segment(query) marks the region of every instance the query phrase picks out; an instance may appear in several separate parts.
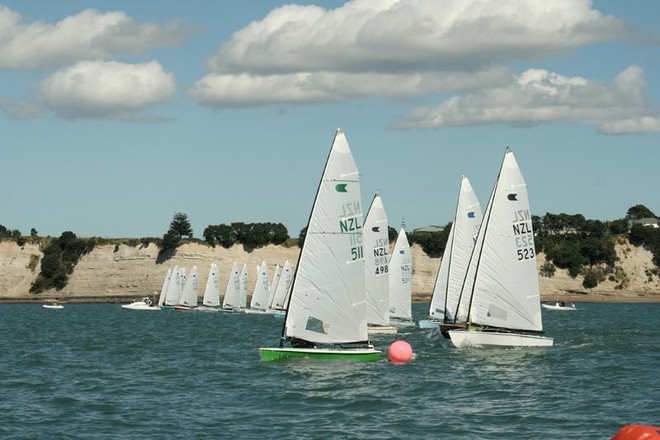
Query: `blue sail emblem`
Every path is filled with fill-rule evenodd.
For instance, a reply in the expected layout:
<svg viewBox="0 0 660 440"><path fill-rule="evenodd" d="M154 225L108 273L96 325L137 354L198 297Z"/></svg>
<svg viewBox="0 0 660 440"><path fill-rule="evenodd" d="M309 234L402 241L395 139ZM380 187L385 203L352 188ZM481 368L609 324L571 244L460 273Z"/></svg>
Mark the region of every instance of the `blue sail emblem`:
<svg viewBox="0 0 660 440"><path fill-rule="evenodd" d="M507 195L507 199L510 201L517 201L517 195L516 193L512 193Z"/></svg>
<svg viewBox="0 0 660 440"><path fill-rule="evenodd" d="M372 231L375 232L379 232L380 230L381 229L377 226L373 226L375 227L372 227Z"/></svg>
<svg viewBox="0 0 660 440"><path fill-rule="evenodd" d="M398 252L402 255L405 255L405 250L401 250Z"/></svg>
<svg viewBox="0 0 660 440"><path fill-rule="evenodd" d="M475 212L471 211L467 213L467 217L470 218L475 218Z"/></svg>

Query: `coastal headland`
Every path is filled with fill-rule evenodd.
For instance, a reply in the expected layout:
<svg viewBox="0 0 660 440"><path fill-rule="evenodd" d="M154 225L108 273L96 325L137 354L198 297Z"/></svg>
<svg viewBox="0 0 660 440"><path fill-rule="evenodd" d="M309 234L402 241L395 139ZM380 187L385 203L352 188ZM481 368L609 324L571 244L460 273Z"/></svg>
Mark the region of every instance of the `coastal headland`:
<svg viewBox="0 0 660 440"><path fill-rule="evenodd" d="M39 264L43 255L38 244L25 243L22 247L12 241L2 241L0 245L0 302L43 302L55 300L65 302L124 302L143 296L156 296L160 290L168 268L178 265L189 269L196 264L200 275L200 285L204 287L211 262L216 261L220 269L222 290L227 281L227 276L234 261L247 264L249 270L248 291L250 296L256 279L256 266L266 260L271 276L276 265L282 266L287 259L294 267L301 250L296 246L290 247L270 245L247 252L242 246L236 245L228 249L218 246L213 247L199 243L185 243L178 247L172 258L158 263L159 248L154 244L132 246L108 244L96 246L91 252L82 256L71 275L65 288L59 291L50 290L37 294L30 293L30 288L39 273ZM620 267L618 279L609 276L592 289L585 289L582 285L583 277L570 278L566 270L558 269L552 277L539 276L542 301L603 302L635 302L660 301L660 277L651 273L654 268L651 251L625 243L616 245L617 259L616 267ZM427 256L418 245L413 245L413 300L417 302L429 302L441 259ZM537 263L539 267L545 262L544 254L539 254Z"/></svg>

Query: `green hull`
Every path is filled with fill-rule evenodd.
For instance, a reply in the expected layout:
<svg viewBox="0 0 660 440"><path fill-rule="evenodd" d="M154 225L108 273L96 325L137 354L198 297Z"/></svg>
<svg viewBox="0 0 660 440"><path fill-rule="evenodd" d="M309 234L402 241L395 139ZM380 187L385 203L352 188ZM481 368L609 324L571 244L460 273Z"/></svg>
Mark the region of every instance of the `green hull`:
<svg viewBox="0 0 660 440"><path fill-rule="evenodd" d="M381 356L381 352L373 349L352 349L342 350L320 349L303 349L281 348L260 348L260 356L262 361L275 361L293 358L304 358L320 360L343 360L347 359L363 361L374 361L379 360Z"/></svg>

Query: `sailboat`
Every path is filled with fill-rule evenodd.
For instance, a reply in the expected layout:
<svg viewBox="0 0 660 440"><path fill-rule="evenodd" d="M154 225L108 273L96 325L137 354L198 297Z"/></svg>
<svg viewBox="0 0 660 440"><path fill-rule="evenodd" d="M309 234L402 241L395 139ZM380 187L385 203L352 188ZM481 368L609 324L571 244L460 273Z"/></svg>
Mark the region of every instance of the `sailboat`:
<svg viewBox="0 0 660 440"><path fill-rule="evenodd" d="M452 344L459 348L470 346L551 346L554 339L542 336L543 331L533 231L526 184L513 153L507 148L496 184L491 194L471 257L459 303L459 315L463 297L469 298L467 310L467 328L448 331Z"/></svg>
<svg viewBox="0 0 660 440"><path fill-rule="evenodd" d="M470 258L483 216L479 202L467 176L462 176L455 216L452 225L433 291L428 314L428 319L419 321L420 328L437 328L441 326L444 335L448 329L462 326L456 323L456 314L461 291Z"/></svg>
<svg viewBox="0 0 660 440"><path fill-rule="evenodd" d="M239 278L239 309L246 309L247 305L248 277L248 270L247 265L248 264L244 263Z"/></svg>
<svg viewBox="0 0 660 440"><path fill-rule="evenodd" d="M380 195L376 194L373 198L365 219L363 230L363 247L365 251L365 290L366 294L368 334L394 334L398 331L397 327L390 325L389 306L389 245L388 222L386 213Z"/></svg>
<svg viewBox="0 0 660 440"><path fill-rule="evenodd" d="M223 299L222 307L222 311L231 312L235 312L240 310L240 274L237 263L234 262L229 276Z"/></svg>
<svg viewBox="0 0 660 440"><path fill-rule="evenodd" d="M220 276L219 269L216 263L212 261L210 268L206 284L202 302L203 304L196 309L203 312L217 312L220 305Z"/></svg>
<svg viewBox="0 0 660 440"><path fill-rule="evenodd" d="M283 318L285 314L286 305L294 274L293 270L289 261L287 260L284 264L277 285L273 294L272 301L269 308L275 315Z"/></svg>
<svg viewBox="0 0 660 440"><path fill-rule="evenodd" d="M364 274L364 259L362 243L362 217L359 175L344 133L339 129L335 135L315 198L308 223L306 236L296 268L279 346L275 348L260 348L261 359L267 361L290 358L378 360L382 354L368 342Z"/></svg>
<svg viewBox="0 0 660 440"><path fill-rule="evenodd" d="M405 229L401 228L394 247L389 263L389 282L390 322L394 325L402 327L415 325L412 319L412 257L408 240L406 234Z"/></svg>
<svg viewBox="0 0 660 440"><path fill-rule="evenodd" d="M197 308L198 290L198 272L197 267L195 264L191 270L190 274L186 277L182 292L178 302L173 308L177 311L189 311Z"/></svg>
<svg viewBox="0 0 660 440"><path fill-rule="evenodd" d="M164 301L160 308L163 310L172 310L178 303L182 290L182 269L176 264L172 270L171 277L167 285L166 289L166 293Z"/></svg>
<svg viewBox="0 0 660 440"><path fill-rule="evenodd" d="M267 312L272 313L273 311L271 307L277 286L281 277L281 268L279 264L277 264L273 274L273 278L270 284L269 290L269 294L267 304Z"/></svg>
<svg viewBox="0 0 660 440"><path fill-rule="evenodd" d="M264 260L261 265L257 267L257 278L250 302L250 308L245 310L246 313L266 313L270 284L269 286L268 272L268 268Z"/></svg>
<svg viewBox="0 0 660 440"><path fill-rule="evenodd" d="M574 303L567 304L563 301L556 301L555 304L551 304L543 303L541 306L545 309L552 310L571 311L576 310L576 307Z"/></svg>
<svg viewBox="0 0 660 440"><path fill-rule="evenodd" d="M164 304L167 294L167 290L172 277L172 269L168 268L161 290L159 297L158 303L157 305L159 310Z"/></svg>

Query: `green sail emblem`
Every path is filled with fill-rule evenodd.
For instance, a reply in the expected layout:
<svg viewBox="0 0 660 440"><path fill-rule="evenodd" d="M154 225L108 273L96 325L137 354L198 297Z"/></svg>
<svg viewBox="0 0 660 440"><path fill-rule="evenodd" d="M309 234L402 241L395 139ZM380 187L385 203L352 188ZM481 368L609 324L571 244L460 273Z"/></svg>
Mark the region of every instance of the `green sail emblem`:
<svg viewBox="0 0 660 440"><path fill-rule="evenodd" d="M335 186L336 191L339 192L347 192L347 184L345 183L340 183Z"/></svg>

